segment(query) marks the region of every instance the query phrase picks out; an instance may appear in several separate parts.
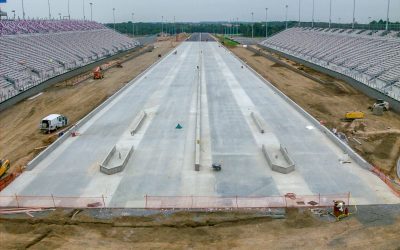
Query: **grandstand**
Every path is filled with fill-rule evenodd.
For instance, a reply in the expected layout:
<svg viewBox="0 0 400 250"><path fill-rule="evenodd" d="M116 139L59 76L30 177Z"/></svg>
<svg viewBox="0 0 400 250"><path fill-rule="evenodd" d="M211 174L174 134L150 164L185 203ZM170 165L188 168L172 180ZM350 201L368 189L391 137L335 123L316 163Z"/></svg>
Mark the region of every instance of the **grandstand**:
<svg viewBox="0 0 400 250"><path fill-rule="evenodd" d="M99 60L130 49L139 46L137 42L98 23L89 21L61 20L57 21L41 20L0 20L0 102L12 97L19 93L39 84L51 78Z"/></svg>
<svg viewBox="0 0 400 250"><path fill-rule="evenodd" d="M260 45L307 61L350 77L371 87L379 91L388 96L400 101L400 33L397 31L379 31L318 28L302 28L290 28L260 43Z"/></svg>

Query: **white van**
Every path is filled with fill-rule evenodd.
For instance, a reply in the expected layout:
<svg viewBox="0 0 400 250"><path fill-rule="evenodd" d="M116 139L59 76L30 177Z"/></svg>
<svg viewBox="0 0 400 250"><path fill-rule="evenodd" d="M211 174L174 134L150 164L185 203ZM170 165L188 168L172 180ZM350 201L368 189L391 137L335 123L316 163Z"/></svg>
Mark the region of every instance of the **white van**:
<svg viewBox="0 0 400 250"><path fill-rule="evenodd" d="M66 126L67 126L68 122L68 120L65 116L57 114L52 114L48 116L44 118L43 118L40 124L40 129L44 132L46 132L50 133L50 132Z"/></svg>

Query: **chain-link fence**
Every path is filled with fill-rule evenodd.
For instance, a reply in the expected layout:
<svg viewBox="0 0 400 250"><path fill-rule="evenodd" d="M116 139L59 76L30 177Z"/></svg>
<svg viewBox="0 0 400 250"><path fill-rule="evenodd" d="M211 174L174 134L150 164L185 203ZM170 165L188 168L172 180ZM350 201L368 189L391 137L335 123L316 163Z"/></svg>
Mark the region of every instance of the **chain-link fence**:
<svg viewBox="0 0 400 250"><path fill-rule="evenodd" d="M241 209L264 208L277 208L300 207L328 207L333 205L333 201L338 200L344 201L348 205L350 202L350 193L330 195L297 195L293 193L289 193L283 196L259 197L242 197L238 196L226 197L196 196L145 196L145 208L148 209Z"/></svg>

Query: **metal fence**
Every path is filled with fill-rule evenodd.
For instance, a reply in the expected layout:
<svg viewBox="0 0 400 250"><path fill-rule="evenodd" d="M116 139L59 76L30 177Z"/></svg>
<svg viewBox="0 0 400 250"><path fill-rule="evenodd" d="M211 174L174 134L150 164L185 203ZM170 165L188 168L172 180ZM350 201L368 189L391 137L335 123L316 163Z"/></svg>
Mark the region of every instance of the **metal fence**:
<svg viewBox="0 0 400 250"><path fill-rule="evenodd" d="M48 196L23 196L16 195L12 196L0 196L0 207L34 208L102 208L106 207L106 199L104 196L96 197L72 197Z"/></svg>
<svg viewBox="0 0 400 250"><path fill-rule="evenodd" d="M246 209L269 208L310 207L328 207L332 206L334 200L341 200L349 204L350 202L350 193L330 195L298 195L290 193L283 196L259 197L241 197L237 196L227 197L197 196L143 196L144 207L126 207L124 208L151 209ZM12 196L0 196L0 208L121 208L114 206L109 206L107 197L103 196L93 197L76 197L46 196L25 196L16 195Z"/></svg>
<svg viewBox="0 0 400 250"><path fill-rule="evenodd" d="M306 27L323 28L342 29L352 29L353 27L352 23L340 23L332 22L329 26L329 22L314 22L314 24L311 22L301 22L299 27ZM386 22L382 23L371 23L365 24L355 23L354 28L354 29L378 31L379 30L386 30ZM388 26L388 30L391 31L400 31L400 23L389 23ZM295 22L291 23L290 27L297 27L299 26L298 22Z"/></svg>
<svg viewBox="0 0 400 250"><path fill-rule="evenodd" d="M298 195L291 193L281 196L259 197L239 197L241 196L223 197L197 196L145 196L145 208L148 209L245 209L268 208L311 207L328 207L332 206L334 200L340 200L345 201L348 205L350 202L350 193L330 195Z"/></svg>
<svg viewBox="0 0 400 250"><path fill-rule="evenodd" d="M394 193L397 197L400 197L400 182L392 178L391 178L375 167L372 168L374 169L370 170L381 179Z"/></svg>

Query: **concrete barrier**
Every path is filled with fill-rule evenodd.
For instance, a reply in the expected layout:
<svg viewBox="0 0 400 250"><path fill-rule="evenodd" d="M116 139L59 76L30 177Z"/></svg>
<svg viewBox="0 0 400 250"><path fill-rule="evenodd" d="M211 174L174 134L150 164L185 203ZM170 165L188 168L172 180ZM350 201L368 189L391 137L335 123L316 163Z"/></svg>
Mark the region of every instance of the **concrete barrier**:
<svg viewBox="0 0 400 250"><path fill-rule="evenodd" d="M327 128L324 126L317 120L304 110L298 105L277 88L270 83L265 79L257 72L249 66L233 53L231 54L251 71L262 81L277 94L282 98L290 105L300 113L308 120L317 128L322 132L333 142L346 153L350 156L349 157L362 167L368 170L372 170L372 165L367 162L350 147L341 140Z"/></svg>
<svg viewBox="0 0 400 250"><path fill-rule="evenodd" d="M201 150L200 146L201 134L201 90L202 92L201 85L201 78L202 58L202 54L200 57L199 67L201 67L198 71L198 81L197 92L196 113L196 126L195 147L195 171L200 171L200 163L201 157L200 159Z"/></svg>
<svg viewBox="0 0 400 250"><path fill-rule="evenodd" d="M252 118L257 127L258 128L260 133L264 133L265 132L265 128L264 123L260 117L253 112L252 111L251 116Z"/></svg>
<svg viewBox="0 0 400 250"><path fill-rule="evenodd" d="M82 126L90 119L100 111L107 105L139 79L150 70L171 54L174 53L172 49L165 57L155 62L149 67L144 71L137 76L127 84L107 99L83 118L74 126L72 128L65 132L63 136L62 136L49 146L37 156L26 165L26 170L31 170L35 168L39 162L40 162L52 152L63 142L71 136L71 133L77 130Z"/></svg>
<svg viewBox="0 0 400 250"><path fill-rule="evenodd" d="M286 148L284 148L281 144L279 150L274 151L270 149L267 149L263 143L262 147L262 151L268 163L273 171L278 172L283 174L287 174L294 171L295 169L295 164L293 160L290 157L288 153Z"/></svg>
<svg viewBox="0 0 400 250"><path fill-rule="evenodd" d="M141 111L135 119L134 124L131 129L131 135L134 136L140 128L147 115L144 111Z"/></svg>
<svg viewBox="0 0 400 250"><path fill-rule="evenodd" d="M113 157L116 157L117 150L117 146L115 145L109 153L105 159L100 166L100 171L105 174L110 175L121 172L123 171L132 154L134 150L133 145L126 153L126 155L121 155L121 151L117 153L121 156L121 161L117 161L113 163L111 161Z"/></svg>

